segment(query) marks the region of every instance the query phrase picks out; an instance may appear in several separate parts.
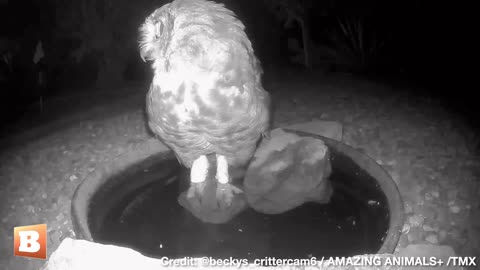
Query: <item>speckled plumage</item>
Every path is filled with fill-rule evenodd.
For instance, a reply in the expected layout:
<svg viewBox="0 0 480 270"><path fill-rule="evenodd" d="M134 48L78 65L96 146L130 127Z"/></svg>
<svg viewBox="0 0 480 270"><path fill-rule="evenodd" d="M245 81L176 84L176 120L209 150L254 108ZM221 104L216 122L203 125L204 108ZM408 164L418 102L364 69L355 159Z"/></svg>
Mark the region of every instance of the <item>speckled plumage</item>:
<svg viewBox="0 0 480 270"><path fill-rule="evenodd" d="M140 29L140 50L142 58L153 61L154 77L147 98L148 125L176 154L179 160L187 167L191 167L193 161L201 155L215 153L225 156L230 166L239 167L246 165L251 158L262 135L268 132L270 116L270 97L261 84L262 71L251 44L244 31L244 25L235 17L234 13L220 4L203 0L177 0L158 9L150 15Z"/></svg>

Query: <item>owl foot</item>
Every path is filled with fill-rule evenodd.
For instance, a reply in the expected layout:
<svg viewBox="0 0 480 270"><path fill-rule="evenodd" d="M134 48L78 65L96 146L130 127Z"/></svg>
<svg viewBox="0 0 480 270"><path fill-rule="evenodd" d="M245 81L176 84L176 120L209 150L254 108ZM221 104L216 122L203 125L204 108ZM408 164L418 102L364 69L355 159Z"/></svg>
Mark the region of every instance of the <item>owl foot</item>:
<svg viewBox="0 0 480 270"><path fill-rule="evenodd" d="M208 160L206 156L202 155L193 162L190 173L190 178L191 184L188 190L187 194L187 198L192 198L198 195L203 195L205 188L206 184L206 180L208 172Z"/></svg>
<svg viewBox="0 0 480 270"><path fill-rule="evenodd" d="M243 192L241 189L229 183L225 184L218 183L217 187L216 196L219 207L223 209L223 208L231 207L234 196Z"/></svg>
<svg viewBox="0 0 480 270"><path fill-rule="evenodd" d="M198 183L191 183L189 188L187 192L187 198L189 199L196 198L200 198L203 196L205 189L206 185L206 181Z"/></svg>
<svg viewBox="0 0 480 270"><path fill-rule="evenodd" d="M229 183L230 176L228 170L228 163L226 157L221 155L216 154L217 162L217 168L216 177L218 182L217 185L216 195L217 201L220 207L221 208L225 208L231 206L233 199L235 194L242 193L242 190Z"/></svg>

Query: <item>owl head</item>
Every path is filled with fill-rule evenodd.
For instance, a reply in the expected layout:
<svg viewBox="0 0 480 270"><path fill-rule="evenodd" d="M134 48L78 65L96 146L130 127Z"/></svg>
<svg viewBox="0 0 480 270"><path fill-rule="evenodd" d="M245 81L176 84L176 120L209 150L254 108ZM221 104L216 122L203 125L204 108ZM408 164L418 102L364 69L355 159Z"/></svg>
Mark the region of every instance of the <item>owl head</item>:
<svg viewBox="0 0 480 270"><path fill-rule="evenodd" d="M170 4L167 4L157 9L150 15L146 19L139 29L139 46L141 58L145 61L150 60L154 60L163 56L167 45L171 37L171 33L173 29L174 21L174 16L170 8Z"/></svg>

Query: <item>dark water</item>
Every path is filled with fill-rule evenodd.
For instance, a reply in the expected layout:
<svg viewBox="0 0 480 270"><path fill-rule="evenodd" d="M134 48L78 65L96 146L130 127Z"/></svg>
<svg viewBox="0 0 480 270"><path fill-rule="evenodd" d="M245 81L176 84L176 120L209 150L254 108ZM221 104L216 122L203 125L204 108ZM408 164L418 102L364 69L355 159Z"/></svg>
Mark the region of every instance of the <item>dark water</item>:
<svg viewBox="0 0 480 270"><path fill-rule="evenodd" d="M301 258L329 256L348 256L367 253L376 253L380 247L389 225L387 200L376 184L375 180L365 173L346 156L331 152L332 171L331 180L335 190L329 205L320 205L309 203L285 213L277 215L265 215L250 209L244 211L227 224L217 225L203 223L194 217L177 203L179 191L178 180L167 184L168 180L178 179L180 174L176 159L172 157L151 159L130 168L123 172L114 180L115 184L105 188L94 197L90 214L90 228L95 241L130 247L148 256L157 257L213 256L219 258L228 258L255 259L267 257L288 258ZM132 181L139 184L132 186Z"/></svg>

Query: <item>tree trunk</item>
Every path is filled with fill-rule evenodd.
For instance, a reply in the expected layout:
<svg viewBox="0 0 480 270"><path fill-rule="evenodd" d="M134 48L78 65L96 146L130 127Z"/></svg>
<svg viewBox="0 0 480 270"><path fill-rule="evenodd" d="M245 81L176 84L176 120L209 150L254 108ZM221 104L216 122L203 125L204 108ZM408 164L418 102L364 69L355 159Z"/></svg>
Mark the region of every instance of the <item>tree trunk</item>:
<svg viewBox="0 0 480 270"><path fill-rule="evenodd" d="M304 62L305 66L308 70L312 68L311 57L311 50L310 33L308 24L305 19L300 19L299 22L300 26L301 26L304 55Z"/></svg>

